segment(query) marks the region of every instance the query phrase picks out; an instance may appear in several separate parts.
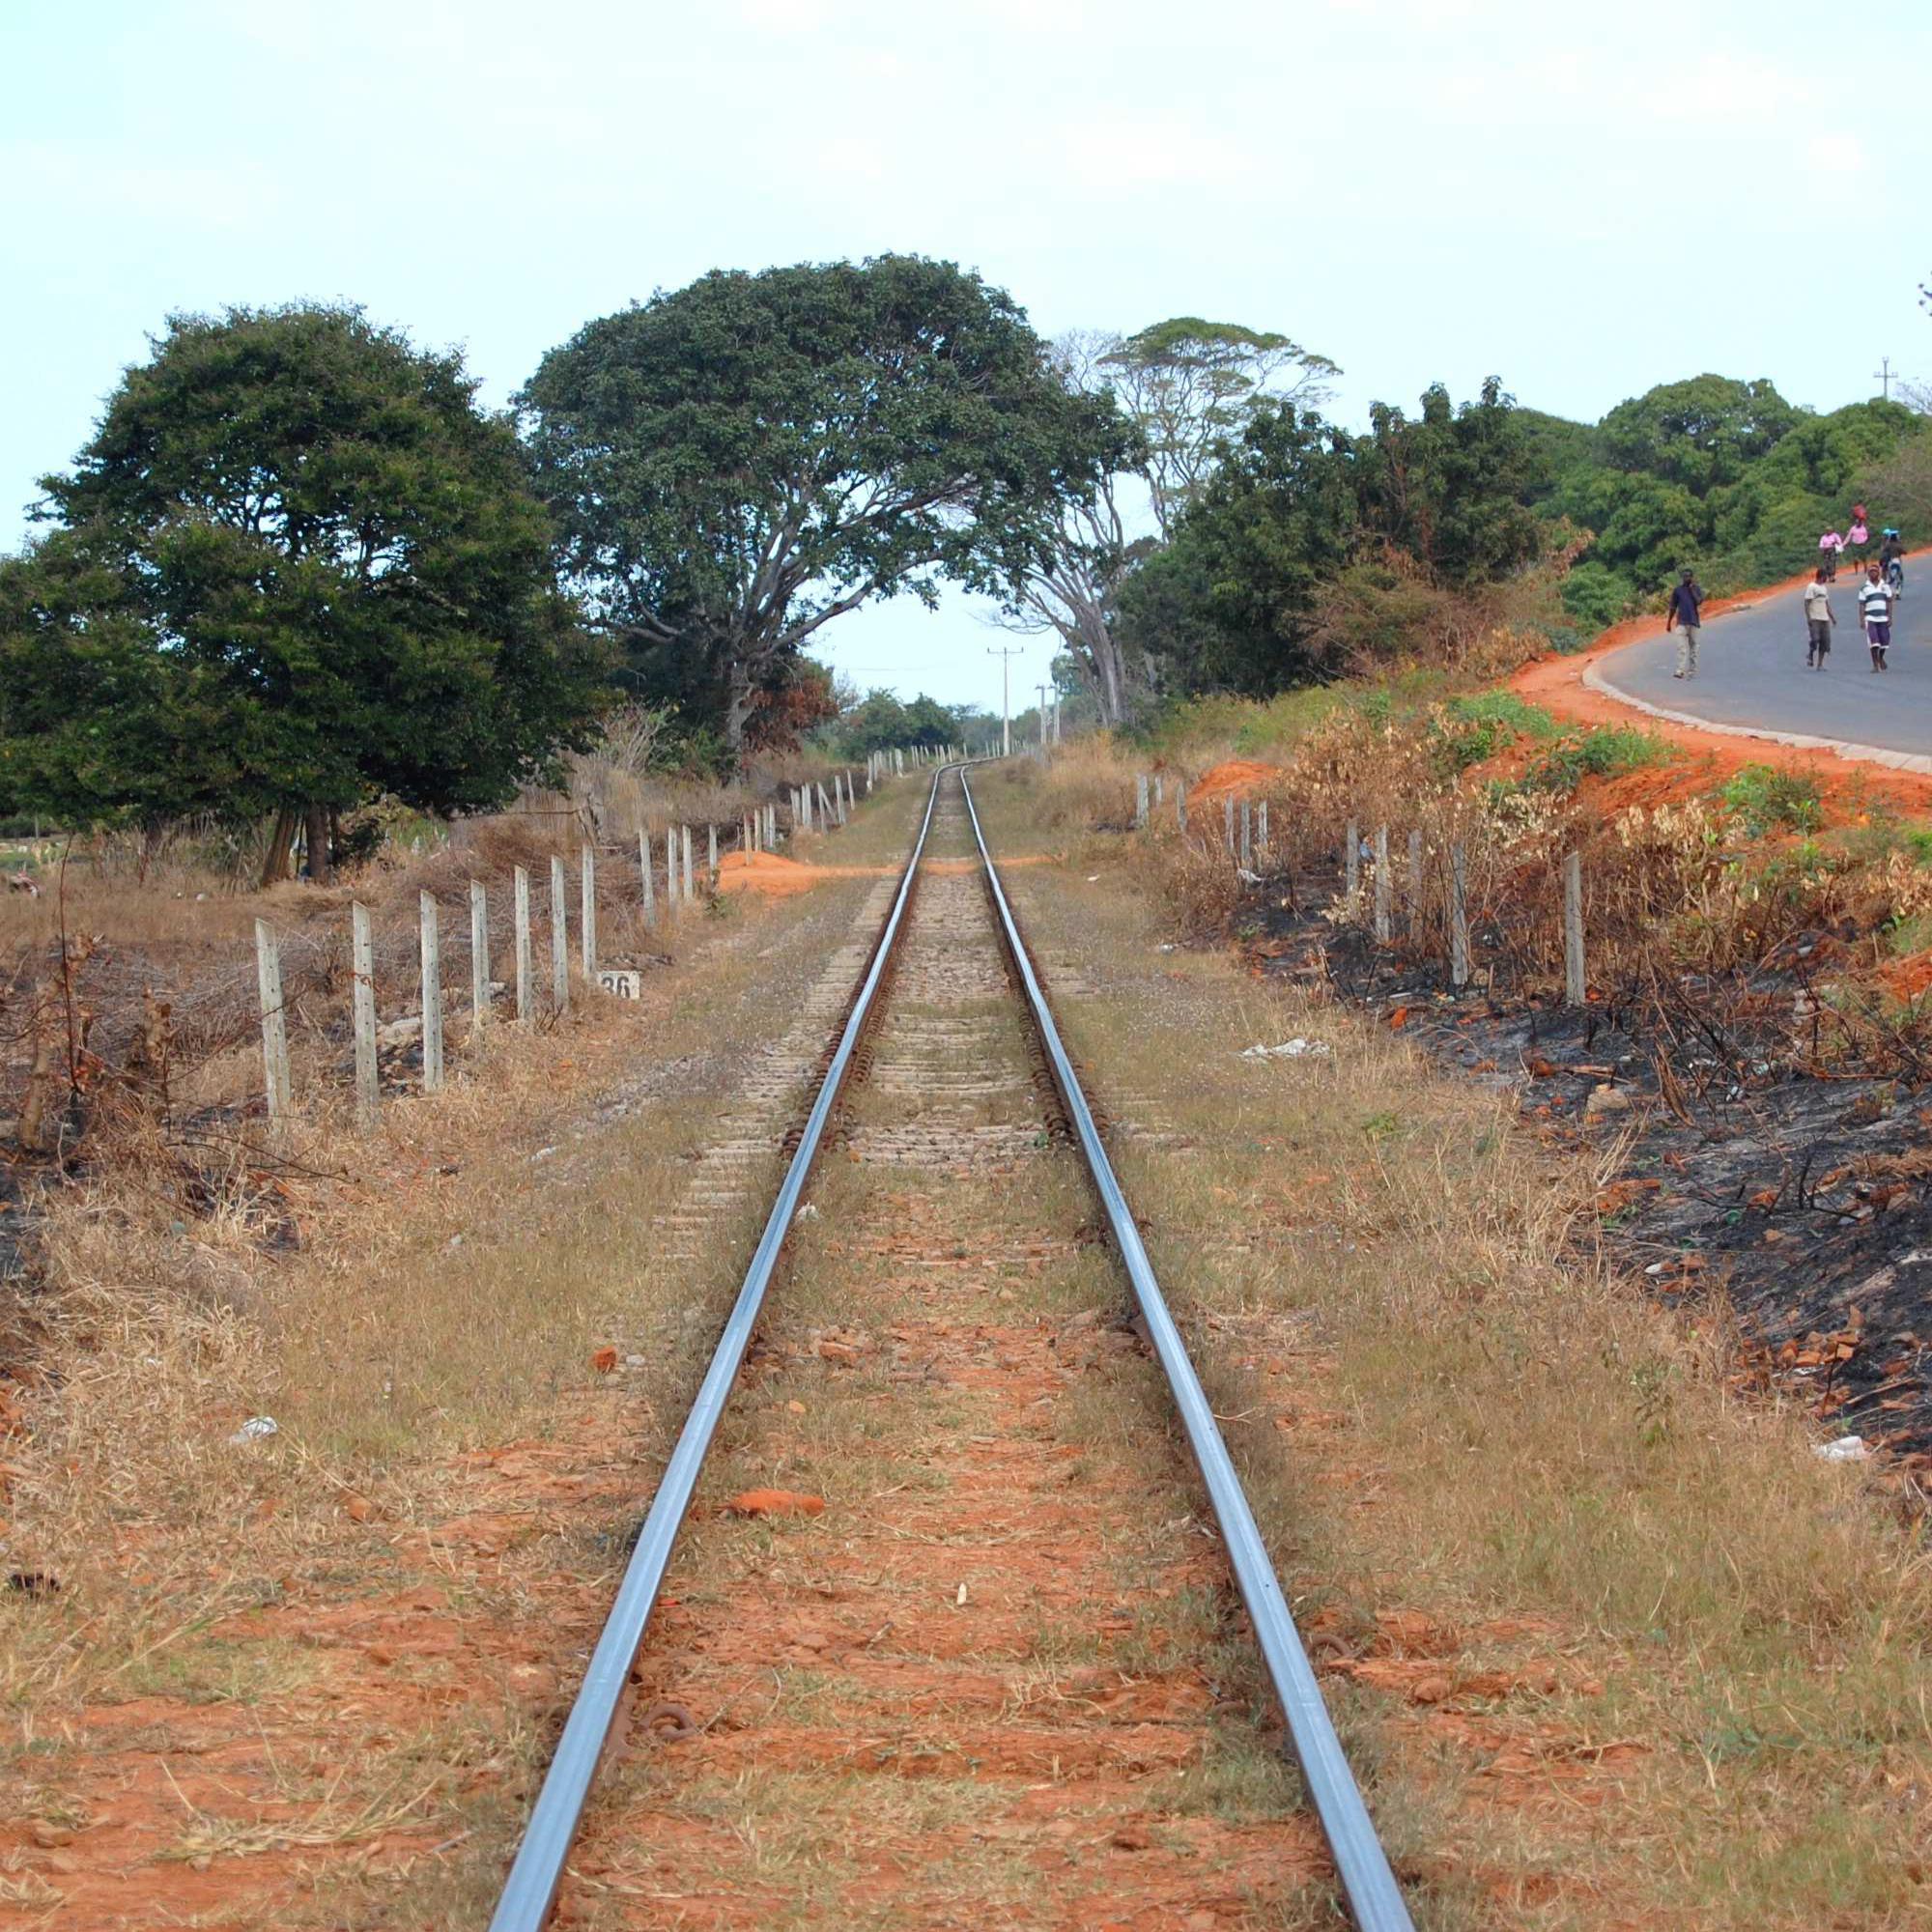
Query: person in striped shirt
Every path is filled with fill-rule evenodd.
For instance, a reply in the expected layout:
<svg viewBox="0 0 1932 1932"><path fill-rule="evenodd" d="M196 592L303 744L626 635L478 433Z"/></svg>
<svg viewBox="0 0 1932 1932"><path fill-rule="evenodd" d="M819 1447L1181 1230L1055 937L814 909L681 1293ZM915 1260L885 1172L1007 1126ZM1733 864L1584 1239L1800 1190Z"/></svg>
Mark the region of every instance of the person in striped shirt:
<svg viewBox="0 0 1932 1932"><path fill-rule="evenodd" d="M1887 670L1886 654L1889 645L1892 594L1890 586L1884 582L1878 562L1874 559L1868 566L1866 580L1860 587L1858 597L1860 611L1871 655L1873 672Z"/></svg>

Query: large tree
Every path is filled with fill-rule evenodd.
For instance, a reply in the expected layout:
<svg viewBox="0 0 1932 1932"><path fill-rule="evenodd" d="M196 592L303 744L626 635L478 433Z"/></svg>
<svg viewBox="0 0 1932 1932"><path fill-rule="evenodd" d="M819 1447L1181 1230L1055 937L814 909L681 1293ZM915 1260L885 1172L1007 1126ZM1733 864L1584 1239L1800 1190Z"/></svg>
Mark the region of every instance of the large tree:
<svg viewBox="0 0 1932 1932"><path fill-rule="evenodd" d="M1061 382L1075 394L1112 393L1133 430L1091 497L1068 505L1008 604L1008 622L1021 631L1057 633L1105 724L1121 724L1132 711L1134 687L1146 682L1147 666L1135 662L1119 620L1120 592L1131 569L1171 534L1176 518L1199 496L1224 445L1237 439L1262 405L1309 406L1322 397L1337 366L1279 333L1181 316L1127 335L1075 330L1053 343L1052 365Z"/></svg>
<svg viewBox="0 0 1932 1932"><path fill-rule="evenodd" d="M1533 451L1499 383L1491 379L1475 401L1456 407L1439 384L1425 392L1417 415L1377 403L1367 433L1354 437L1290 404L1259 407L1176 526L1173 541L1149 557L1122 589L1122 625L1130 643L1164 663L1167 680L1180 690L1224 689L1264 694L1328 674L1317 614L1321 591L1352 564L1390 561L1423 583L1457 590L1506 575L1539 554L1544 529L1522 499L1535 475Z"/></svg>
<svg viewBox="0 0 1932 1932"><path fill-rule="evenodd" d="M686 288L592 323L546 357L519 399L540 476L560 523L563 576L625 650L631 675L647 691L718 722L734 755L746 745L758 705L820 627L870 599L907 592L931 605L944 580L998 594L1024 572L1064 505L1087 498L1122 434L1109 398L1069 392L1046 368L1043 347L1011 298L951 264L891 254L867 261L709 274Z"/></svg>
<svg viewBox="0 0 1932 1932"><path fill-rule="evenodd" d="M147 363L128 371L71 472L43 479L49 536L0 569L0 754L16 799L73 821L156 821L188 810L278 815L269 872L277 871L298 816L307 815L313 863L327 869L329 816L384 792L438 812L499 805L563 749L582 746L602 687L601 665L550 571L550 527L509 422L481 413L458 355L423 352L349 307L303 306L171 319Z"/></svg>

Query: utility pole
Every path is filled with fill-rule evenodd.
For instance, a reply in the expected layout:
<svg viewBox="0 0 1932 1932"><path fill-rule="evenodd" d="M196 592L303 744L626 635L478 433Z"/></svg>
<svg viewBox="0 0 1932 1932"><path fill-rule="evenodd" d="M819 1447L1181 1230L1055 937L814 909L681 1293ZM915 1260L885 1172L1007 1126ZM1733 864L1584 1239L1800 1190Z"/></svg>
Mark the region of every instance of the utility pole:
<svg viewBox="0 0 1932 1932"><path fill-rule="evenodd" d="M1009 757L1011 753L1010 721L1009 662L1012 658L1023 654L1021 647L988 647L987 654L1001 658L1003 668L1003 725L1002 755Z"/></svg>
<svg viewBox="0 0 1932 1932"><path fill-rule="evenodd" d="M1890 368L1889 356L1883 356L1881 370L1872 373L1882 381L1884 399L1889 401L1889 389Z"/></svg>

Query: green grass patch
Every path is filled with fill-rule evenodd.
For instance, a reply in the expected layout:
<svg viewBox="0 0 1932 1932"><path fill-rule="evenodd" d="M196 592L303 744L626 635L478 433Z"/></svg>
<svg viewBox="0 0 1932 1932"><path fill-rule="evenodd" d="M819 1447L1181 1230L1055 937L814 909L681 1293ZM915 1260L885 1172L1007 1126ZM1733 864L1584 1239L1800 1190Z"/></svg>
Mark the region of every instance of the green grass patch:
<svg viewBox="0 0 1932 1932"><path fill-rule="evenodd" d="M1629 726L1603 726L1565 736L1549 748L1528 774L1528 781L1553 791L1572 791L1586 777L1612 778L1662 760L1666 747L1652 734Z"/></svg>
<svg viewBox="0 0 1932 1932"><path fill-rule="evenodd" d="M1744 767L1723 786L1720 796L1725 806L1741 818L1753 837L1781 829L1812 833L1823 825L1823 810L1817 783L1806 775L1779 770L1767 765L1755 764Z"/></svg>

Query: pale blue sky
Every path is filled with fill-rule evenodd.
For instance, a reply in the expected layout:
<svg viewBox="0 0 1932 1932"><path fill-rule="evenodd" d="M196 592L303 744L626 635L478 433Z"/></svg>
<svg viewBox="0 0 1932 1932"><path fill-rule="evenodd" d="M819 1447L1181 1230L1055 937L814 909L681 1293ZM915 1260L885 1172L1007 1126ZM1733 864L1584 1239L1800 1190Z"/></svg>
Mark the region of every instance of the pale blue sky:
<svg viewBox="0 0 1932 1932"><path fill-rule="evenodd" d="M1656 383L1706 370L1773 378L1792 399L1826 409L1875 392L1879 357L1932 380L1932 326L1914 297L1932 266L1914 215L1932 172L1932 134L1914 105L1932 40L1916 8L1831 13L1772 0L1567 8L1518 0L955 0L941 8L858 0L723 0L704 8L582 0L334 0L327 6L236 0L0 0L1 163L10 192L0 234L0 354L10 377L0 425L0 549L16 544L35 475L71 458L118 375L169 310L343 296L433 344L462 343L497 403L582 321L708 270L909 249L961 261L1014 293L1040 328L1124 327L1186 312L1284 329L1345 366L1337 411L1356 420L1374 396L1407 401L1437 377L1462 397L1492 371L1524 402L1586 417ZM999 642L956 597L935 617L901 599L833 626L823 655L862 682L997 704ZM1016 701L1051 653L1037 641L1015 668Z"/></svg>

